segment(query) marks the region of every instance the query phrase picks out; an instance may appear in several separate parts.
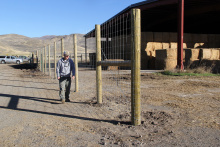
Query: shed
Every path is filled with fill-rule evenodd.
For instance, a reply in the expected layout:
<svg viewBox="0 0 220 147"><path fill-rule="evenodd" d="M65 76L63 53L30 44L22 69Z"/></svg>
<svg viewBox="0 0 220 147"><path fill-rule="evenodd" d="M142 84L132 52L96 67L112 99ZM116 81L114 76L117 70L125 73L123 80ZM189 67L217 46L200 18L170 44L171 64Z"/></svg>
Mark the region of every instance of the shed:
<svg viewBox="0 0 220 147"><path fill-rule="evenodd" d="M205 58L206 54L210 54L209 60L220 60L220 31L219 27L220 21L220 0L152 0L147 0L142 2L131 5L120 12L102 24L101 25L103 28L105 24L122 15L128 13L131 9L136 8L141 9L141 69L154 69L175 68L177 64L178 32L178 19L182 16L178 14L179 10L179 4L184 1L184 33L183 46L184 50L183 53L184 63L186 67L188 63L185 59L193 60L201 60L201 58ZM92 30L86 34L84 38L95 37L95 30ZM209 51L206 49L213 49Z"/></svg>

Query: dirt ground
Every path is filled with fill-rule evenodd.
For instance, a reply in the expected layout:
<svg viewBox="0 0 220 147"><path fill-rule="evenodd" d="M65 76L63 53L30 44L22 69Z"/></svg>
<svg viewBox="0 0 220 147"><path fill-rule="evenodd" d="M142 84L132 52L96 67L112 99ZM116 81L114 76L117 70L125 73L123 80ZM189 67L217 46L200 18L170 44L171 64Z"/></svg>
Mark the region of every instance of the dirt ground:
<svg viewBox="0 0 220 147"><path fill-rule="evenodd" d="M58 81L40 73L29 69L25 70L15 69L10 66L0 65L2 70L2 68L7 69L7 72L1 71L3 83L7 83L5 75L13 74L13 80L20 80L26 82L31 80L35 83L36 89L32 84L32 97L34 97L35 90L40 90L40 86L46 83L47 89L56 89L53 96L54 100L48 98L49 93L46 98L42 95L41 100L44 99L40 104L34 101L35 110L26 111L30 101L26 102L24 108L7 108L3 106L4 101L0 100L0 126L1 136L0 143L4 146L170 146L211 146L215 147L220 146L220 76L212 77L176 76L167 76L159 74L142 72L141 77L141 113L142 125L133 127L130 123L130 101L129 92L123 96L115 94L114 89L103 88L103 104L99 105L95 104L96 98L95 71L84 68L79 68L79 92L74 92L74 86L72 86L71 101L73 103L68 103L56 105L59 101L58 92ZM128 73L119 75L121 80L129 86L130 81L130 77ZM103 80L105 85L112 81L116 80L107 74L103 74ZM46 100L51 102L53 110L41 109L40 105L44 105ZM63 109L68 108L69 111L57 112L58 107ZM5 92L1 90L1 100ZM10 88L8 85L4 88ZM109 93L109 95L104 94Z"/></svg>

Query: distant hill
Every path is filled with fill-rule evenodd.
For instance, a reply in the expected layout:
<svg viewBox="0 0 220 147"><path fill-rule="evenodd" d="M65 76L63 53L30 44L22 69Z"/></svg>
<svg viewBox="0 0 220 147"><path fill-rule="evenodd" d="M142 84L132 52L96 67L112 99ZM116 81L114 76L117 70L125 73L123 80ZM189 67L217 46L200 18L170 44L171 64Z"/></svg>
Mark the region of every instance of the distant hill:
<svg viewBox="0 0 220 147"><path fill-rule="evenodd" d="M64 38L64 48L72 53L73 53L73 34L61 36L49 35L36 38L31 38L24 36L16 34L8 34L6 35L0 35L0 54L3 55L29 55L33 52L36 52L36 50L44 49L45 45L48 49L48 45L50 45L51 53L55 52L54 51L54 42L56 42L57 50L58 54L60 49L61 51L61 38ZM85 53L85 39L82 34L77 34L78 53ZM95 51L95 40L93 39L87 39L87 53L94 53Z"/></svg>

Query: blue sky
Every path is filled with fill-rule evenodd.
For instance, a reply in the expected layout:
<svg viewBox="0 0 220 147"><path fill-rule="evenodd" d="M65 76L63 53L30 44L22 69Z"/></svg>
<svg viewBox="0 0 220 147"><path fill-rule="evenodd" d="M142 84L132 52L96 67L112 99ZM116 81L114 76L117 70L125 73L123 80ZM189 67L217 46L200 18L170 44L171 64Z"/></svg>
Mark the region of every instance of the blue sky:
<svg viewBox="0 0 220 147"><path fill-rule="evenodd" d="M104 22L116 14L132 4L144 1L145 0L0 0L0 16L1 20L0 27L0 35L9 34L17 34L26 36L31 37L39 37L47 35L67 35L75 33L79 33L84 34L88 32L94 28L96 24L100 24Z"/></svg>

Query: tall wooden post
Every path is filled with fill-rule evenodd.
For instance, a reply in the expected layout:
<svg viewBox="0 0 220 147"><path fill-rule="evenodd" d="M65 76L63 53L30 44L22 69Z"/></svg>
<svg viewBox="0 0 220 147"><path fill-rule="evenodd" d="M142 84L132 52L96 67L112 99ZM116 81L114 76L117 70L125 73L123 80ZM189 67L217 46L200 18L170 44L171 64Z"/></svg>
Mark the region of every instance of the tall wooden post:
<svg viewBox="0 0 220 147"><path fill-rule="evenodd" d="M45 73L44 62L44 49L42 49L42 72Z"/></svg>
<svg viewBox="0 0 220 147"><path fill-rule="evenodd" d="M74 43L74 56L75 70L75 92L78 92L78 67L77 52L77 39L76 34L73 35Z"/></svg>
<svg viewBox="0 0 220 147"><path fill-rule="evenodd" d="M47 70L46 63L47 63L46 60L47 59L46 54L46 47L45 45L44 52L44 73L46 73L46 68Z"/></svg>
<svg viewBox="0 0 220 147"><path fill-rule="evenodd" d="M42 71L42 63L41 65L42 61L42 50L40 50L40 57L39 55L40 63L40 71Z"/></svg>
<svg viewBox="0 0 220 147"><path fill-rule="evenodd" d="M54 77L56 80L56 65L57 67L56 62L56 42L54 42Z"/></svg>
<svg viewBox="0 0 220 147"><path fill-rule="evenodd" d="M49 76L51 76L51 72L50 59L50 45L48 45L48 64Z"/></svg>
<svg viewBox="0 0 220 147"><path fill-rule="evenodd" d="M101 65L98 65L97 62L101 61L101 36L100 25L96 25L95 28L96 30L95 34L96 32L95 36L96 34L96 49L97 47L96 54L96 84L97 88L96 86L97 92L97 103L100 104L102 103L102 82L101 67L102 69Z"/></svg>
<svg viewBox="0 0 220 147"><path fill-rule="evenodd" d="M87 65L87 38L85 36L85 61Z"/></svg>
<svg viewBox="0 0 220 147"><path fill-rule="evenodd" d="M64 41L62 37L61 39L61 57L63 57L64 49Z"/></svg>
<svg viewBox="0 0 220 147"><path fill-rule="evenodd" d="M39 51L37 49L36 53L36 57L37 69L40 69L39 62Z"/></svg>
<svg viewBox="0 0 220 147"><path fill-rule="evenodd" d="M140 9L132 9L131 12L131 121L133 125L140 125L141 123L141 110L140 90L140 64L141 40L141 28L140 19L141 21L140 14Z"/></svg>

